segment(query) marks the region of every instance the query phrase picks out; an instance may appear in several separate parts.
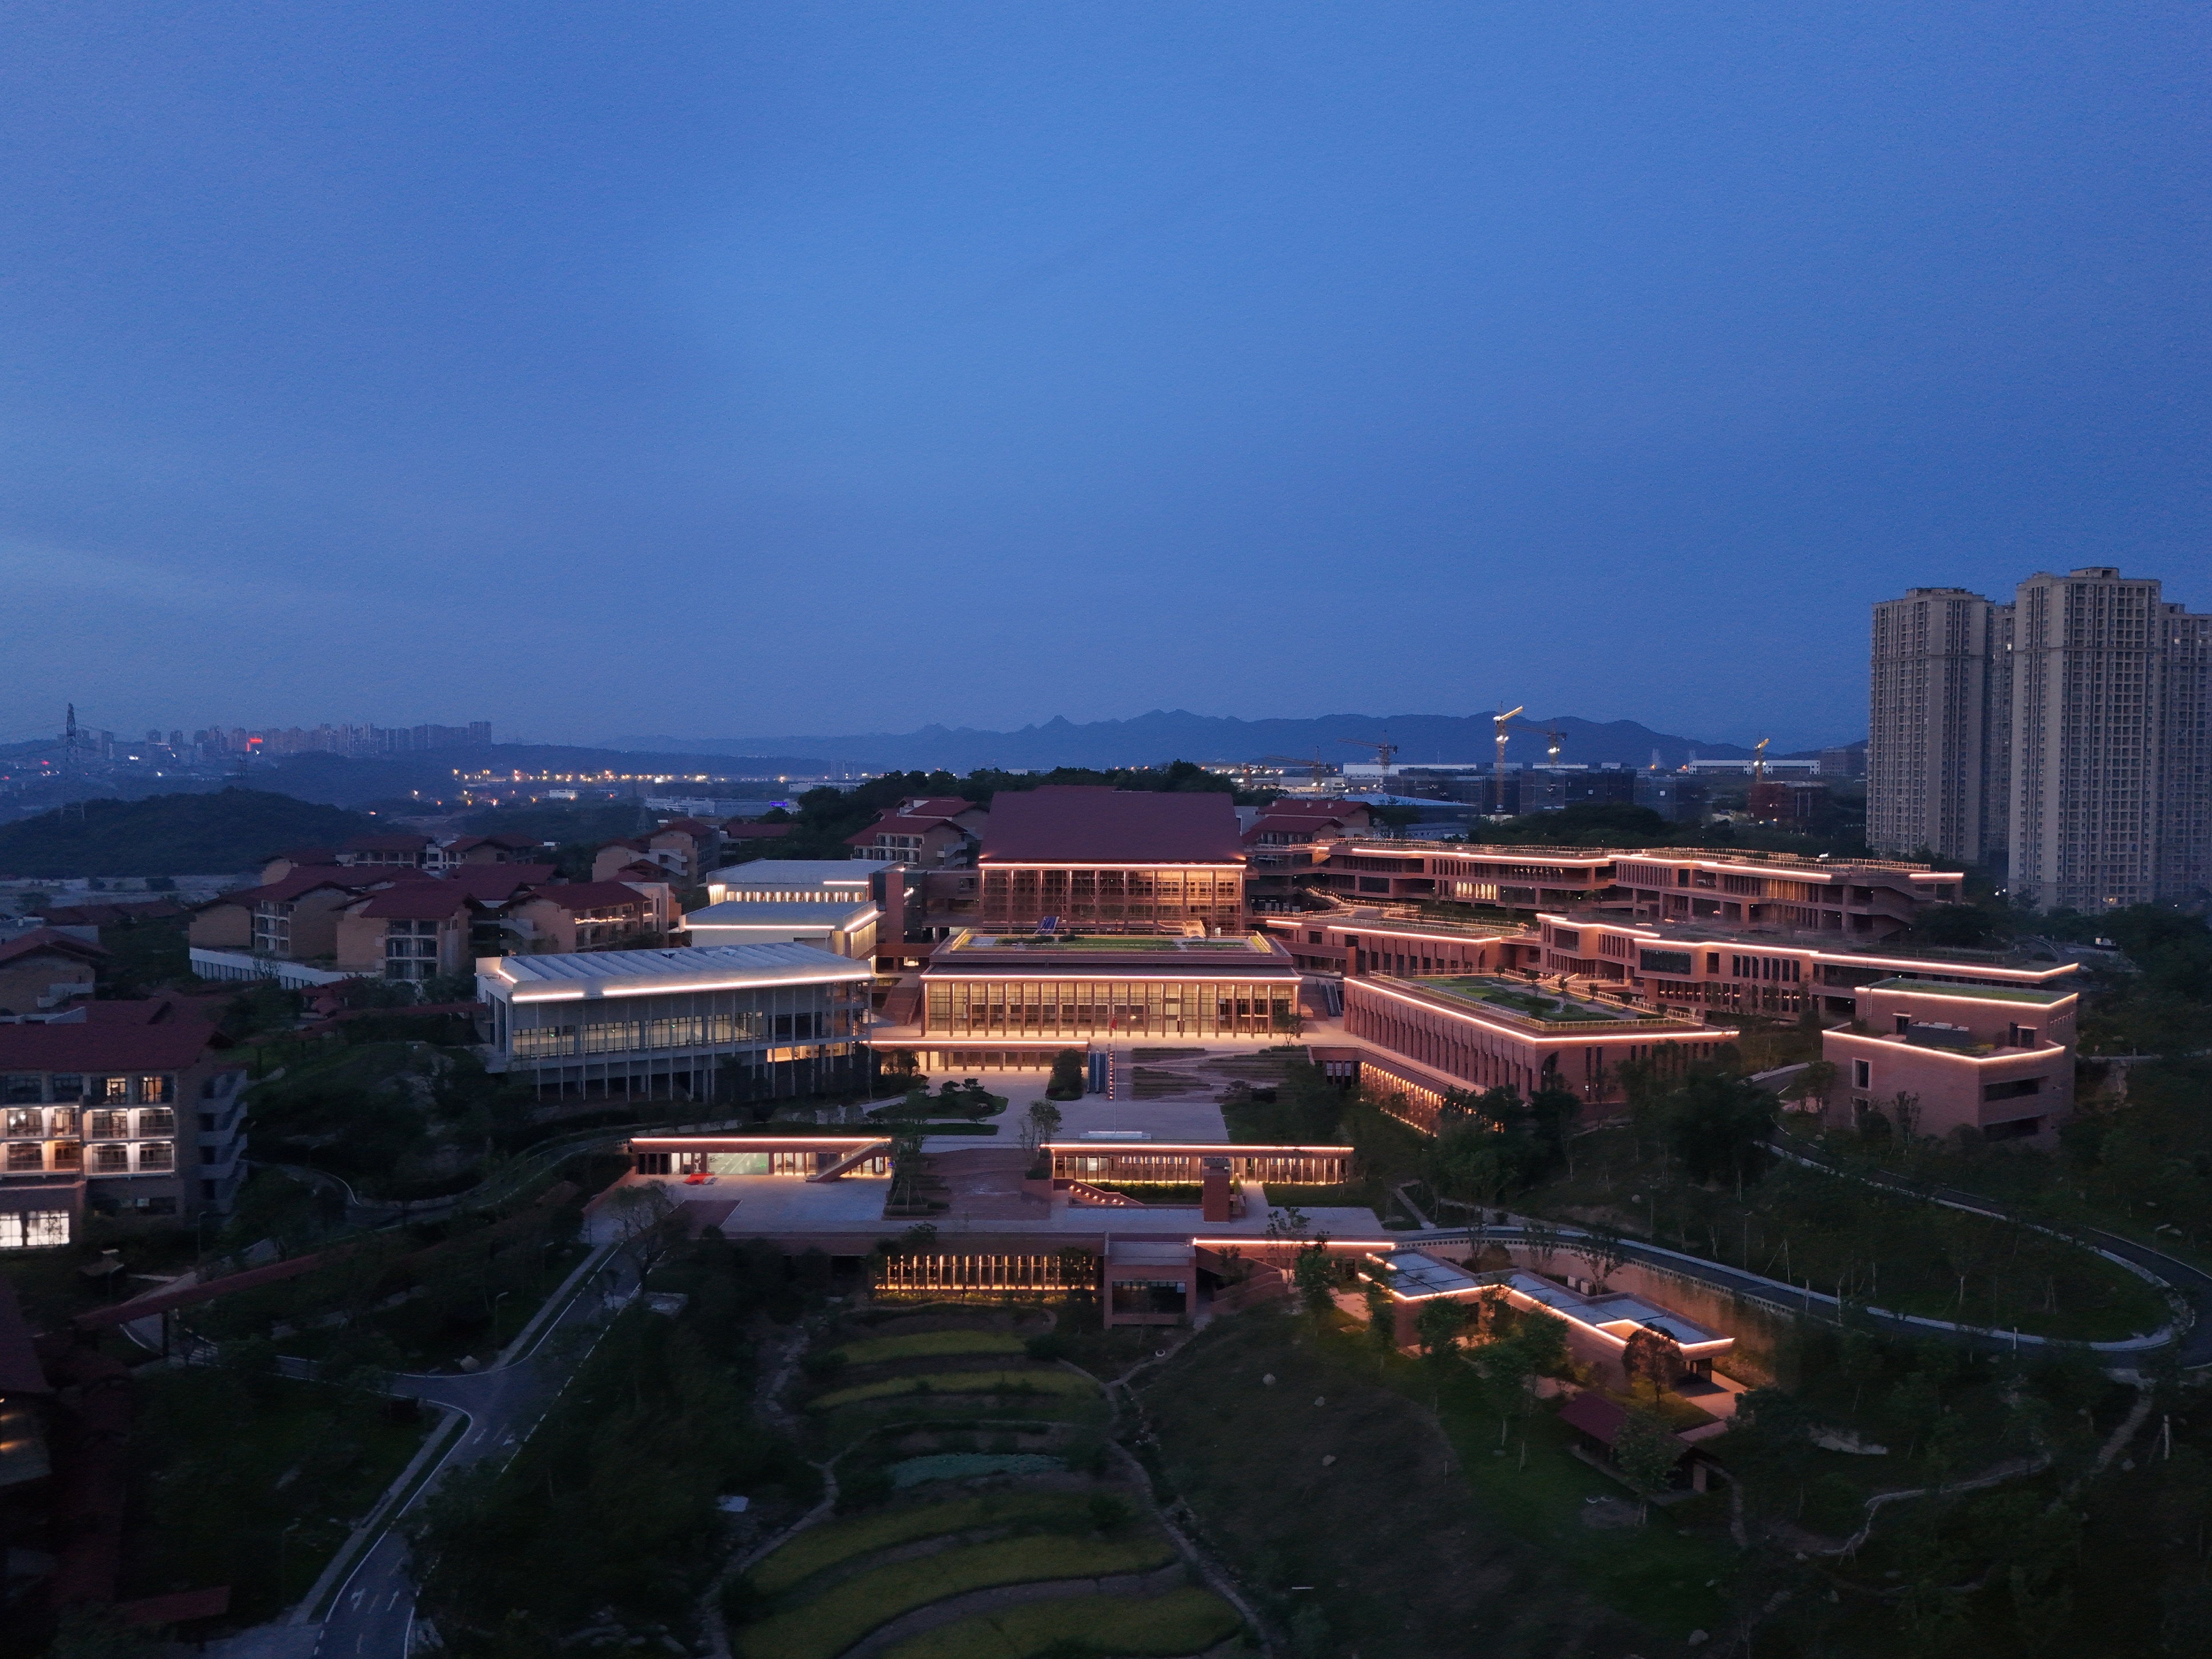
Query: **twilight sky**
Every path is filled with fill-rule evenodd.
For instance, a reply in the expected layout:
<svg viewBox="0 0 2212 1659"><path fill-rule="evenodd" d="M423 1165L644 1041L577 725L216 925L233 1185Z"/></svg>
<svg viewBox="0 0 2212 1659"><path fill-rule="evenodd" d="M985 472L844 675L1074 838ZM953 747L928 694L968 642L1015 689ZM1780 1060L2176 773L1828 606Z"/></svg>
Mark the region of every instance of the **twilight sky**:
<svg viewBox="0 0 2212 1659"><path fill-rule="evenodd" d="M65 696L100 726L493 719L503 736L759 735L1129 716L1158 706L1243 716L1468 712L1496 702L1790 746L1863 732L1867 605L1917 583L2005 589L2033 569L2115 562L2208 608L2208 15L2197 4L1710 6L896 5L16 3L0 81L0 741L54 731Z"/></svg>

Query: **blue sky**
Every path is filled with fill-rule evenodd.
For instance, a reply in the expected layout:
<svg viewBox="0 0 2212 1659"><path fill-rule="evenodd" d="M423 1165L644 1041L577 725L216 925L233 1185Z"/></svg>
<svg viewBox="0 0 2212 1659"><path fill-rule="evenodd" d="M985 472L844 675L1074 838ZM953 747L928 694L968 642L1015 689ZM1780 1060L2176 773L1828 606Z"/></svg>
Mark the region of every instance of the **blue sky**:
<svg viewBox="0 0 2212 1659"><path fill-rule="evenodd" d="M1129 716L1158 706L1242 716L1464 712L1509 702L1705 736L1815 742L1863 732L1867 605L1917 583L2004 589L2032 570L2103 562L2166 580L2168 596L2207 609L2207 15L2198 6L532 6L15 5L0 105L0 738L52 730L65 696L102 726L481 719L534 738L817 732Z"/></svg>

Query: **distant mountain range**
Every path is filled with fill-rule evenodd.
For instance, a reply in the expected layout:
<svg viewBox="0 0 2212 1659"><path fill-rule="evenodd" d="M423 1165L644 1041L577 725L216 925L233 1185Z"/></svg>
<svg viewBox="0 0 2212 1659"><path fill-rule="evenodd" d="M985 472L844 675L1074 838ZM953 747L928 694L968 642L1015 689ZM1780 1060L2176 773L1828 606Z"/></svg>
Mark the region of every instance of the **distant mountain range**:
<svg viewBox="0 0 2212 1659"><path fill-rule="evenodd" d="M1334 764L1373 758L1371 744L1385 738L1398 746L1397 763L1487 762L1494 753L1492 722L1488 716L1335 714L1312 719L1249 720L1158 710L1131 720L1077 723L1060 718L1008 732L931 725L912 732L764 737L716 739L640 735L615 738L609 747L635 752L726 757L812 757L841 770L943 769L962 774L984 766L1024 769L1066 766L1099 768L1158 763L1177 758L1218 762L1314 755ZM1547 744L1542 727L1554 726L1561 735L1563 763L1632 765L1680 766L1692 752L1711 758L1746 757L1752 752L1744 747L1656 732L1633 720L1595 722L1571 715L1515 722L1508 758L1523 763L1543 761Z"/></svg>

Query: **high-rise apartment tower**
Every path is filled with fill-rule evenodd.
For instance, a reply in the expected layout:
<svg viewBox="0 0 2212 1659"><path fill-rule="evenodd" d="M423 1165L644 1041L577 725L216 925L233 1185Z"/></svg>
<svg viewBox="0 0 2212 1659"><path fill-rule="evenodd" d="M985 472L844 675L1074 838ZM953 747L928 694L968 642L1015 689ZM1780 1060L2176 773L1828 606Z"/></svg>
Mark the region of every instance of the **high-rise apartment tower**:
<svg viewBox="0 0 2212 1659"><path fill-rule="evenodd" d="M1869 755L1869 841L1879 849L1978 860L2005 873L2014 896L2039 906L2094 909L2195 896L2212 882L2212 620L2163 600L2158 581L2123 578L2116 568L2032 575L2004 605L1960 589L1917 589L1874 607Z"/></svg>

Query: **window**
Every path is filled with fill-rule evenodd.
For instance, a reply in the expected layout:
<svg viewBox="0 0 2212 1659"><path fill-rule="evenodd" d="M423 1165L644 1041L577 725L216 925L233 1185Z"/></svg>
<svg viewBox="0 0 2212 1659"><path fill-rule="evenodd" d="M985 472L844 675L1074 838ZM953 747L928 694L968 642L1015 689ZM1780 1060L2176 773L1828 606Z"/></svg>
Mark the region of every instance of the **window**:
<svg viewBox="0 0 2212 1659"><path fill-rule="evenodd" d="M65 1245L70 1242L70 1217L68 1210L48 1210L0 1213L0 1249L41 1248Z"/></svg>
<svg viewBox="0 0 2212 1659"><path fill-rule="evenodd" d="M0 1079L0 1101L9 1103L37 1103L42 1099L42 1077L36 1073L10 1074Z"/></svg>
<svg viewBox="0 0 2212 1659"><path fill-rule="evenodd" d="M1867 1088L1871 1086L1870 1062L1864 1060L1856 1060L1852 1062L1853 1071L1853 1086L1856 1088Z"/></svg>
<svg viewBox="0 0 2212 1659"><path fill-rule="evenodd" d="M88 1090L88 1097L120 1103L129 1099L129 1079L125 1077L106 1077L92 1079Z"/></svg>
<svg viewBox="0 0 2212 1659"><path fill-rule="evenodd" d="M81 1098L83 1093L83 1079L81 1074L69 1073L54 1073L50 1079L50 1098L56 1102L73 1102Z"/></svg>
<svg viewBox="0 0 2212 1659"><path fill-rule="evenodd" d="M5 1168L9 1173L38 1172L44 1169L44 1148L40 1143L34 1141L21 1141L9 1144L6 1149Z"/></svg>
<svg viewBox="0 0 2212 1659"><path fill-rule="evenodd" d="M1692 953L1686 951L1645 950L1639 951L1638 963L1640 972L1684 976L1688 976L1694 972Z"/></svg>
<svg viewBox="0 0 2212 1659"><path fill-rule="evenodd" d="M174 1080L172 1075L155 1076L142 1076L137 1079L138 1086L137 1099L141 1104L167 1104L174 1099Z"/></svg>
<svg viewBox="0 0 2212 1659"><path fill-rule="evenodd" d="M58 1171L80 1170L83 1164L83 1148L82 1143L75 1140L57 1142L53 1149L52 1168Z"/></svg>
<svg viewBox="0 0 2212 1659"><path fill-rule="evenodd" d="M87 1114L87 1133L93 1137L121 1137L129 1134L128 1112L112 1109L95 1109Z"/></svg>
<svg viewBox="0 0 2212 1659"><path fill-rule="evenodd" d="M1996 1102L2035 1096L2040 1092L2042 1078L2037 1077L1984 1085L1982 1093L1984 1102Z"/></svg>
<svg viewBox="0 0 2212 1659"><path fill-rule="evenodd" d="M39 1137L44 1133L42 1111L35 1108L12 1108L5 1112L5 1132L9 1137Z"/></svg>
<svg viewBox="0 0 2212 1659"><path fill-rule="evenodd" d="M1719 952L1708 952L1706 956L1706 973L1710 975L1718 975L1721 970L1720 967L1721 957Z"/></svg>
<svg viewBox="0 0 2212 1659"><path fill-rule="evenodd" d="M138 1143L137 1166L140 1171L166 1171L174 1168L173 1145L167 1141L149 1141Z"/></svg>
<svg viewBox="0 0 2212 1659"><path fill-rule="evenodd" d="M93 1174L126 1174L130 1172L129 1146L125 1144L105 1144L91 1146L89 1172Z"/></svg>
<svg viewBox="0 0 2212 1659"><path fill-rule="evenodd" d="M143 1110L139 1113L138 1133L142 1135L162 1135L174 1133L174 1114L173 1110L163 1108Z"/></svg>
<svg viewBox="0 0 2212 1659"><path fill-rule="evenodd" d="M49 1113L48 1133L56 1136L74 1136L79 1133L80 1112L76 1107L56 1108Z"/></svg>

